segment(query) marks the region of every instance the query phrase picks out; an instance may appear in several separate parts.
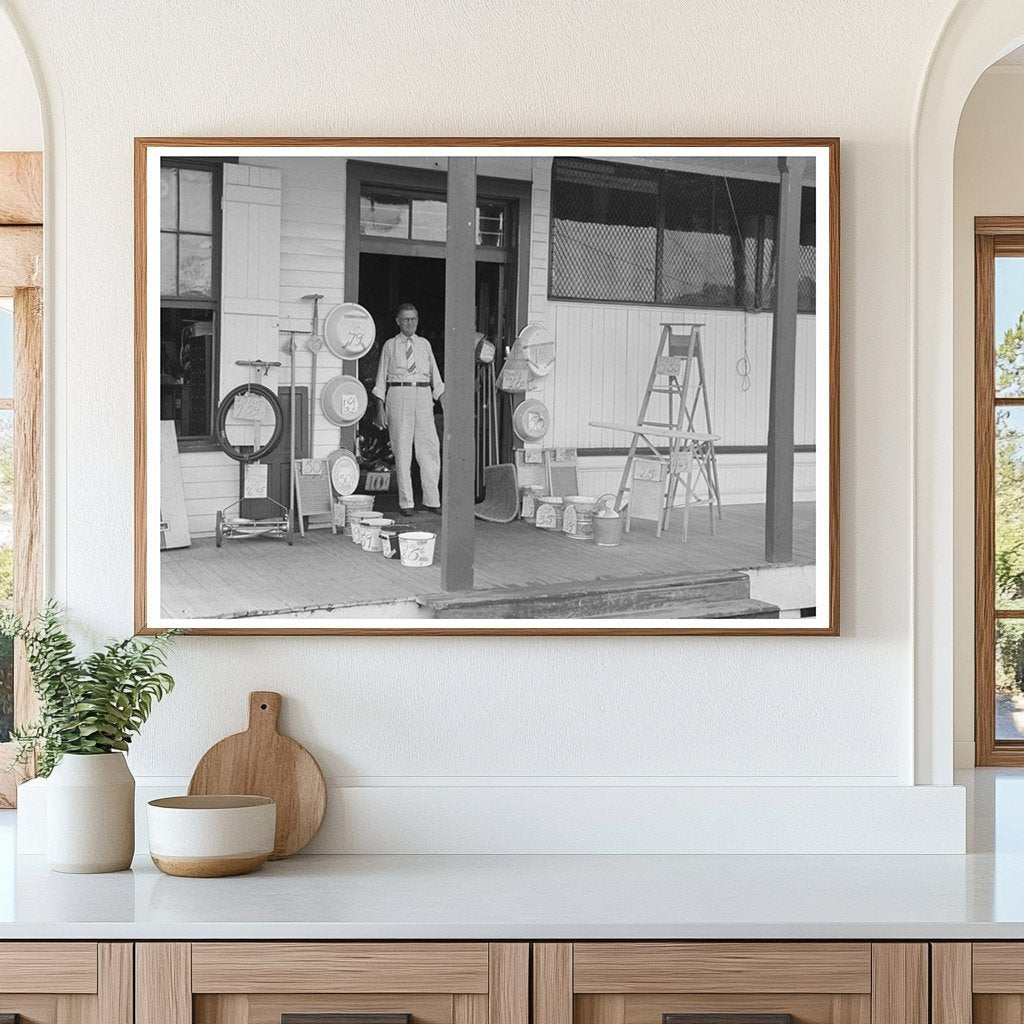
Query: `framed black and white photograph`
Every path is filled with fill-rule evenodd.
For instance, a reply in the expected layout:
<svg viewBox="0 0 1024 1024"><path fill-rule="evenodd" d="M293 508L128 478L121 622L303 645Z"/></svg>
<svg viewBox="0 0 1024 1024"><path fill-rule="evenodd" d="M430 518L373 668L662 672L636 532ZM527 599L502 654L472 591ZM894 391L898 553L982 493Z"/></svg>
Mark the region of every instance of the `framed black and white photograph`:
<svg viewBox="0 0 1024 1024"><path fill-rule="evenodd" d="M136 627L142 633L176 626L202 633L838 634L838 479L839 147L837 139L146 139L136 139Z"/></svg>

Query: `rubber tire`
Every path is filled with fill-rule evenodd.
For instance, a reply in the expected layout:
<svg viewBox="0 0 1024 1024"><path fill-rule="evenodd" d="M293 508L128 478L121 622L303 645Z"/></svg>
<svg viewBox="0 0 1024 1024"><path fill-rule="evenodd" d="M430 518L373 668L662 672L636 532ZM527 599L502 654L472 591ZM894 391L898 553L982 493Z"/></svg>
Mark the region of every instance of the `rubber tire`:
<svg viewBox="0 0 1024 1024"><path fill-rule="evenodd" d="M215 536L216 540L216 547L221 549L223 540L223 511L218 510L216 514Z"/></svg>
<svg viewBox="0 0 1024 1024"><path fill-rule="evenodd" d="M247 384L236 387L227 394L219 405L215 425L215 434L218 445L233 460L243 463L253 462L267 455L275 449L283 436L284 418L282 406L277 396L268 388L259 384ZM258 394L269 403L274 413L275 421L273 432L267 443L249 453L241 452L228 441L225 433L227 416L236 397L247 392Z"/></svg>

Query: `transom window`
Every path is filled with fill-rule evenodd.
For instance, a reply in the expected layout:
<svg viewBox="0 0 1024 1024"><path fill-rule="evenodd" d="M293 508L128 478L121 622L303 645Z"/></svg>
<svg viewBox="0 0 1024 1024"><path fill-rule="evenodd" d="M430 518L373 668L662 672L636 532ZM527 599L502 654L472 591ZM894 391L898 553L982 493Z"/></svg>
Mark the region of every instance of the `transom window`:
<svg viewBox="0 0 1024 1024"><path fill-rule="evenodd" d="M445 243L446 239L447 219L447 203L443 193L396 191L367 186L360 192L360 235L368 237ZM476 211L476 245L493 248L507 248L511 246L508 203L488 200L478 203Z"/></svg>

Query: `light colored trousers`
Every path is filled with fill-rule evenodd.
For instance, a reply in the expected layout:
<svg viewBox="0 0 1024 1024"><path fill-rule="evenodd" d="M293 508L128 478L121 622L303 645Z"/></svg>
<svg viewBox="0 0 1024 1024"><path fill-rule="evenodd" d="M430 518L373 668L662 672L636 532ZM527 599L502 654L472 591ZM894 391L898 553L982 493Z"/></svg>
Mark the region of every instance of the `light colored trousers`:
<svg viewBox="0 0 1024 1024"><path fill-rule="evenodd" d="M411 466L414 448L420 472L423 505L438 507L441 503L438 485L440 470L440 446L434 422L432 393L429 387L392 387L387 388L385 408L390 441L395 460L400 507L411 508L415 505L411 477Z"/></svg>

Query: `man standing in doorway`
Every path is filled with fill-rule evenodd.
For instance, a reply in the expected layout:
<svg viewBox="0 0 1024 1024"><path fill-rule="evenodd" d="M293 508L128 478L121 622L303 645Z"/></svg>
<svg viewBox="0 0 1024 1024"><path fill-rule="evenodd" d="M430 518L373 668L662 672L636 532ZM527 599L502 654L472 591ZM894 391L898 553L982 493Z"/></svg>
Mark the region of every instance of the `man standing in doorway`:
<svg viewBox="0 0 1024 1024"><path fill-rule="evenodd" d="M414 503L411 476L411 465L414 449L420 473L423 507L438 514L441 506L439 490L440 446L433 418L433 404L445 390L429 341L415 333L418 325L418 311L410 302L398 306L396 321L400 333L383 344L373 393L377 404L376 426L388 429L395 460L399 494L400 513L405 516L413 515Z"/></svg>

